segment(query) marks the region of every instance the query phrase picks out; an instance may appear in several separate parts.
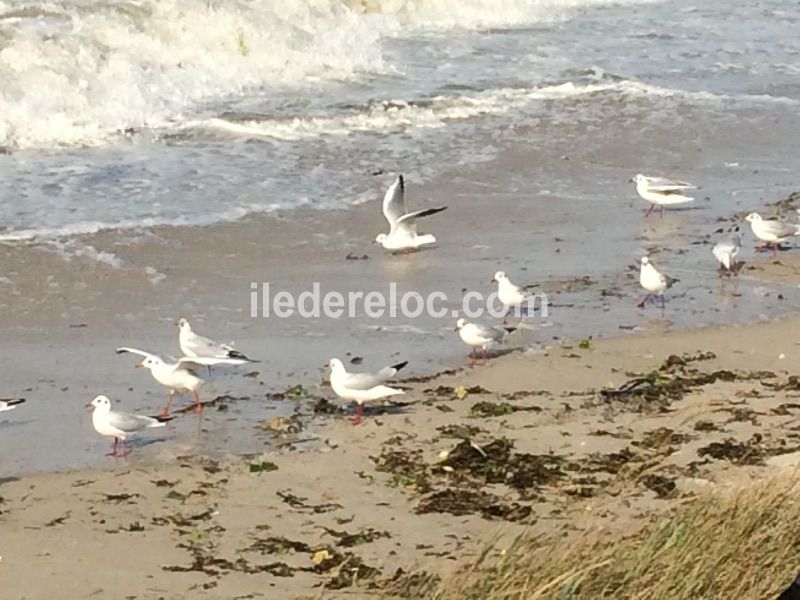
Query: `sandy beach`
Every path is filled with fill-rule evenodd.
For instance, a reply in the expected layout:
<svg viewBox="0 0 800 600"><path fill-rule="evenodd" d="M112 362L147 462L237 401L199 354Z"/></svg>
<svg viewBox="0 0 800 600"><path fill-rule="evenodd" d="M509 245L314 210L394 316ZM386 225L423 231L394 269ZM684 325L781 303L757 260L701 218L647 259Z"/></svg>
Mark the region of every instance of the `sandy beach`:
<svg viewBox="0 0 800 600"><path fill-rule="evenodd" d="M480 0L223 3L7 0L0 5L0 397L26 400L0 417L0 597L15 600L49 598L221 599L426 598L433 600L576 600L602 597L661 597L679 600L775 597L795 577L800 451L800 238L787 239L775 255L759 253L746 216L754 211L797 224L800 207L800 92L798 7L780 0L696 4L690 0ZM127 457L106 456L112 439L97 434L86 404L104 393L115 410L156 416L168 393L122 346L178 357L178 319L256 360L243 366L200 368L202 413L179 396L171 421L131 439ZM455 327L470 293L490 297L497 271L547 301L547 311L508 321L509 334L483 364L473 365ZM350 424L352 407L335 395L328 380L332 357L356 372L407 362L394 383L405 393L367 407L362 425ZM252 314L266 289L298 299L305 293L381 294L387 310L371 316L362 300L348 317ZM413 254L390 254L372 240L388 230L381 199L402 173L408 211L435 209L417 224L437 242ZM637 173L689 182L689 201L654 215L634 184ZM644 256L672 282L663 305L644 304L639 267ZM738 228L742 241L738 276L720 276L711 248ZM438 296L442 314L396 312L401 295ZM476 321L498 327L504 317L484 315Z"/></svg>
<svg viewBox="0 0 800 600"><path fill-rule="evenodd" d="M272 432L278 451L216 461L197 454L173 456L146 464L135 456L111 462L106 468L7 478L2 481L0 584L9 598L68 597L205 598L261 597L290 598L371 597L381 591L426 589L493 540L501 544L519 533L573 535L598 528L630 533L672 504L794 470L800 458L795 332L800 318L792 317L764 324L700 329L550 346L544 355L499 357L486 366L403 382L412 389L395 407L372 409L364 423L356 428L328 403L316 397L291 399L293 414L266 420L262 427ZM223 403L206 410L201 427L226 418ZM626 382L642 379L632 393L624 393ZM307 426L296 414L318 413Z"/></svg>

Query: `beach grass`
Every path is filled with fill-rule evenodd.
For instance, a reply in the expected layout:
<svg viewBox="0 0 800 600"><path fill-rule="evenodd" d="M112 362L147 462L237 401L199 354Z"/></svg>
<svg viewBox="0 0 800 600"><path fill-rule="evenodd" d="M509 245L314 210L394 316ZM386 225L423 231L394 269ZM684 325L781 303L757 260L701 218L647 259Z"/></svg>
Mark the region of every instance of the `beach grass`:
<svg viewBox="0 0 800 600"><path fill-rule="evenodd" d="M711 493L677 503L670 511L636 533L626 537L607 531L597 531L570 540L534 538L528 535L519 536L505 549L489 544L477 559L463 566L443 582L432 596L438 600L516 600L555 599L562 600L607 598L688 600L746 598L759 599L776 598L794 579L800 569L800 476L792 475L781 478L755 482L735 491Z"/></svg>

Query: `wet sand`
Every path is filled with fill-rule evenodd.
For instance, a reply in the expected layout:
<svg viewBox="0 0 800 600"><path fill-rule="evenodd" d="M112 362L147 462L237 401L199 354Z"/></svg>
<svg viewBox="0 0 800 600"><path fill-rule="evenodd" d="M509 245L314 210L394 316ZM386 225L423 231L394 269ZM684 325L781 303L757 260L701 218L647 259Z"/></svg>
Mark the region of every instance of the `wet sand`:
<svg viewBox="0 0 800 600"><path fill-rule="evenodd" d="M128 459L109 460L109 467L4 479L0 487L3 500L0 516L0 585L9 599L57 595L71 597L199 598L244 597L306 598L371 597L380 589L410 591L451 571L458 561L474 556L489 539L506 540L522 531L569 536L598 527L629 533L675 501L690 502L694 494L734 488L744 482L794 468L800 459L800 390L796 378L798 316L750 326L708 328L596 341L588 349L575 344L553 345L545 355L501 357L486 365L421 381L408 380L405 401L389 409L374 408L361 426L353 427L341 413L273 420L266 426L282 450L264 455L213 460L192 453L145 465L135 453ZM317 397L288 399L297 413L331 409ZM208 409L203 419L209 428L228 417L219 407ZM637 394L618 393L638 378ZM304 441L316 438L313 451Z"/></svg>
<svg viewBox="0 0 800 600"><path fill-rule="evenodd" d="M289 414L294 408L267 395L298 384L315 391L324 377L319 368L332 357L364 357L364 370L409 359L408 375L428 374L464 365L464 348L453 330L464 290L494 291L489 280L497 269L550 298L549 317L529 319L508 347L533 355L557 340L607 337L716 324L770 320L800 308L800 291L790 278L766 280L747 266L737 282L720 281L715 273L709 245L717 232L733 223L741 213L786 196L782 170L764 168L736 176L737 195L731 198L731 169L722 167L724 139L707 138L709 158L679 155L666 123L648 124L653 136L663 135L664 146L648 147L643 161L666 165L691 179L694 169L703 168L704 185L693 207L644 220L643 204L626 181L633 158L629 144L611 144L607 137L586 137L586 125L542 123L537 129L517 128L499 159L467 170L444 173L422 186L409 174L408 204L414 207L449 205L448 211L430 218L422 229L438 235L438 247L411 255L390 256L370 242L385 226L378 204L390 174L364 175L363 188L374 188L375 200L347 210L296 210L252 217L239 222L202 227L164 227L135 232L106 232L54 242L2 245L4 271L0 283L0 348L6 364L2 395L28 397L25 415L0 423L2 471L5 475L106 465L82 407L99 392L108 394L126 409L150 413L161 407L165 393L148 375L133 368L133 358L113 355L115 346L129 345L164 354L178 354L176 318L189 317L200 333L222 340L236 340L238 349L262 361L251 369L217 370L202 395L207 401L223 394L235 398L223 424L177 425L171 434L141 451L144 461L197 451L215 458L272 448L272 440L252 424L274 414ZM370 318L359 312L355 319L250 318L251 282L264 282L296 294L319 282L322 291L384 291L395 281L399 292L447 293L447 318ZM670 293L664 318L656 307L634 310L641 296L634 264L647 251L662 270L682 280ZM563 145L536 157L536 168L531 170L532 151L526 136L551 136ZM745 126L752 130L752 153L771 151L757 119ZM753 262L747 234L741 260ZM43 440L59 449L46 452ZM629 139L643 134L628 130Z"/></svg>

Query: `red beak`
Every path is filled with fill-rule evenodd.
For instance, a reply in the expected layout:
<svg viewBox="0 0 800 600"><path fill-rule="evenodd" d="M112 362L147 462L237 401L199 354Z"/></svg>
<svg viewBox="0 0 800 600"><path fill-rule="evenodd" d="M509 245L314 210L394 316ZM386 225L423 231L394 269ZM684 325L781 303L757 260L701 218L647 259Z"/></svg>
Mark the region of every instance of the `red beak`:
<svg viewBox="0 0 800 600"><path fill-rule="evenodd" d="M90 403L86 405L86 408L89 410L86 412L93 412L93 411L95 407Z"/></svg>
<svg viewBox="0 0 800 600"><path fill-rule="evenodd" d="M144 366L144 364L143 363L139 363L135 365L134 368L143 368Z"/></svg>

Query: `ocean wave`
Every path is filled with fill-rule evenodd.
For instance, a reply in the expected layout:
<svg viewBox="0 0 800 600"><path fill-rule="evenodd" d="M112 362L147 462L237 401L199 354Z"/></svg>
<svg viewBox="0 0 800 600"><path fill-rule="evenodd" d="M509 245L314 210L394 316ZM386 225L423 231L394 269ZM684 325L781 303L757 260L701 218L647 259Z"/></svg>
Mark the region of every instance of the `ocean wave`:
<svg viewBox="0 0 800 600"><path fill-rule="evenodd" d="M272 139L278 141L308 140L325 136L347 136L356 133L387 133L413 129L440 128L451 122L483 116L499 115L522 110L536 102L553 101L567 101L604 94L615 94L630 102L640 99L687 102L706 106L731 107L764 104L800 105L800 101L793 98L763 95L727 95L662 87L606 73L599 69L588 69L574 72L578 80L526 88L503 88L462 95L437 95L428 99L412 101L397 99L374 102L349 108L341 114L307 117L301 116L276 118L265 116L231 114L184 123L165 135L198 131L215 131L236 136Z"/></svg>
<svg viewBox="0 0 800 600"><path fill-rule="evenodd" d="M121 219L117 221L82 221L56 226L46 226L0 230L0 243L39 242L65 239L82 236L88 236L102 231L117 230L125 230L138 231L161 226L172 226L176 227L213 225L219 223L237 221L248 215L273 212L282 207L276 203L266 205L255 205L239 206L223 212L191 216L153 218ZM298 202L295 207L303 206L303 202Z"/></svg>
<svg viewBox="0 0 800 600"><path fill-rule="evenodd" d="M248 92L266 95L281 86L305 86L314 81L340 81L393 73L397 68L385 59L380 40L426 29L472 28L527 25L568 18L580 9L611 3L607 0L389 0L213 0L200 3L188 0L104 1L62 0L58 2L0 0L0 147L19 148L102 144L130 129L164 127L208 111L208 106Z"/></svg>

